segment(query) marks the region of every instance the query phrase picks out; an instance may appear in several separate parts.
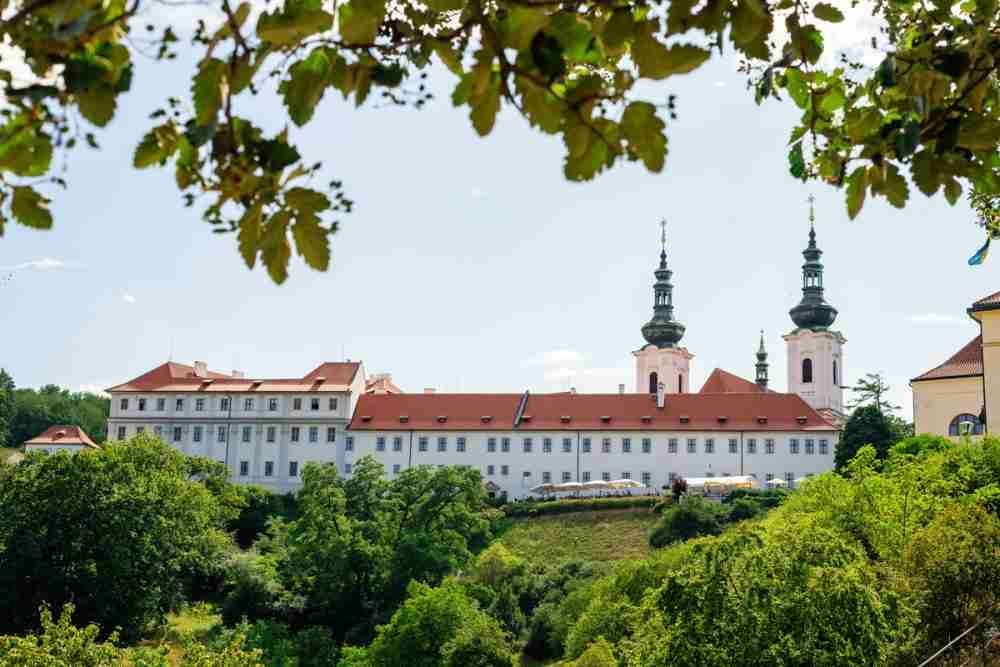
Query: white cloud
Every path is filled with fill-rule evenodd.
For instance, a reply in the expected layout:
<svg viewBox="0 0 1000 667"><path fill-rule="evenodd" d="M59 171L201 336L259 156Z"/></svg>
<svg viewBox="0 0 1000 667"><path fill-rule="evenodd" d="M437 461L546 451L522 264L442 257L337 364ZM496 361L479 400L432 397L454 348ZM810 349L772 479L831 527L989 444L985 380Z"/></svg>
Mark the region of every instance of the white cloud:
<svg viewBox="0 0 1000 667"><path fill-rule="evenodd" d="M475 187L471 190L470 194L472 198L479 199L483 197L485 193L481 188Z"/></svg>
<svg viewBox="0 0 1000 667"><path fill-rule="evenodd" d="M112 385L112 383L98 384L100 383L86 383L75 387L75 391L89 393L105 397L109 396L105 390L107 387Z"/></svg>
<svg viewBox="0 0 1000 667"><path fill-rule="evenodd" d="M136 303L136 298L131 294L127 292L122 292L121 297L123 301L129 304L133 304Z"/></svg>
<svg viewBox="0 0 1000 667"><path fill-rule="evenodd" d="M574 350L564 349L555 349L543 353L529 360L529 365L539 365L548 367L574 365L581 364L585 359L584 355Z"/></svg>
<svg viewBox="0 0 1000 667"><path fill-rule="evenodd" d="M47 257L21 263L16 265L5 267L0 267L0 270L38 270L43 271L61 269L68 267L67 263L59 259Z"/></svg>
<svg viewBox="0 0 1000 667"><path fill-rule="evenodd" d="M925 324L946 324L955 323L959 321L957 317L950 315L946 315L934 313L926 313L910 316L909 319L911 322Z"/></svg>

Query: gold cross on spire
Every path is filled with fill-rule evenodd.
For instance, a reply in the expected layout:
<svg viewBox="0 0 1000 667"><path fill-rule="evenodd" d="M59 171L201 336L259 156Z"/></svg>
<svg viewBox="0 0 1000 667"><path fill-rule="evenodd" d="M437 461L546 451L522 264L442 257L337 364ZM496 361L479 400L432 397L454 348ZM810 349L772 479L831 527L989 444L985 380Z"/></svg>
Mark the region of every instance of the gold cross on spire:
<svg viewBox="0 0 1000 667"><path fill-rule="evenodd" d="M810 223L814 223L814 206L815 198L813 194L809 194L807 198L809 204L810 210L809 217Z"/></svg>
<svg viewBox="0 0 1000 667"><path fill-rule="evenodd" d="M665 253L666 237L666 226L667 224L665 219L661 219L660 223L661 229L661 250Z"/></svg>

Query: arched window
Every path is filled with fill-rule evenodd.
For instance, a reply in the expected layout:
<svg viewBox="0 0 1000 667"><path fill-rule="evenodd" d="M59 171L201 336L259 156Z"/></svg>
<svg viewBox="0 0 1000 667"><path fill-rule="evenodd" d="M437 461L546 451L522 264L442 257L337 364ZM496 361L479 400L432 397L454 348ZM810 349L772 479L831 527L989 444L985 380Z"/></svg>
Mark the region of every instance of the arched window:
<svg viewBox="0 0 1000 667"><path fill-rule="evenodd" d="M832 369L833 373L833 383L835 386L839 385L838 368L837 360L833 360L833 365Z"/></svg>
<svg viewBox="0 0 1000 667"><path fill-rule="evenodd" d="M979 418L971 414L959 414L949 423L949 436L974 435L982 435L984 430L983 425Z"/></svg>
<svg viewBox="0 0 1000 667"><path fill-rule="evenodd" d="M678 378L678 393L683 393L684 389L683 388L683 375L679 373Z"/></svg>
<svg viewBox="0 0 1000 667"><path fill-rule="evenodd" d="M813 368L812 361L809 357L802 360L802 383L813 383Z"/></svg>
<svg viewBox="0 0 1000 667"><path fill-rule="evenodd" d="M658 375L655 371L649 374L649 394L657 394L658 390Z"/></svg>

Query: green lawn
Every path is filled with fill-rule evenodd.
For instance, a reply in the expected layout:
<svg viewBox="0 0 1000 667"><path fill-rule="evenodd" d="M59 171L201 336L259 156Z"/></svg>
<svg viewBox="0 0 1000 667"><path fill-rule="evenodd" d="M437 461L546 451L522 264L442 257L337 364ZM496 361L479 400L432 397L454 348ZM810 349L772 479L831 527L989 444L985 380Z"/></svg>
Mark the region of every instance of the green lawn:
<svg viewBox="0 0 1000 667"><path fill-rule="evenodd" d="M659 516L646 509L634 510L604 510L527 518L513 519L499 539L503 544L529 561L549 563L559 562L577 558L597 562L611 562L619 560L643 558L649 554L648 532Z"/></svg>

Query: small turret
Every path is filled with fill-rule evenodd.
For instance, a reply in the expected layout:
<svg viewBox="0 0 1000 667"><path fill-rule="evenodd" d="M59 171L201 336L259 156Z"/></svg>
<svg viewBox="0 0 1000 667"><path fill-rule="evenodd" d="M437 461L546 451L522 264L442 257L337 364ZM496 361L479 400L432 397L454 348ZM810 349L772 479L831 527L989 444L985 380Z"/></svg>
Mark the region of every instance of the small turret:
<svg viewBox="0 0 1000 667"><path fill-rule="evenodd" d="M809 199L810 207L809 218L810 222L809 243L803 254L806 261L803 265L803 296L800 302L789 311L790 317L798 328L819 331L827 330L835 321L838 311L824 300L822 252L817 246L814 225L814 213L813 206L814 198L810 195Z"/></svg>
<svg viewBox="0 0 1000 667"><path fill-rule="evenodd" d="M670 281L672 274L667 265L665 228L667 223L661 220L661 244L660 263L654 274L656 278L654 285L654 303L653 318L642 327L641 332L647 342L659 348L675 348L683 336L685 331L684 325L674 320L674 316L672 300L672 291L673 287Z"/></svg>
<svg viewBox="0 0 1000 667"><path fill-rule="evenodd" d="M768 384L768 370L767 353L764 346L763 329L761 333L759 348L756 354L757 363L755 364L756 374L755 373L756 383L762 391L766 391Z"/></svg>

